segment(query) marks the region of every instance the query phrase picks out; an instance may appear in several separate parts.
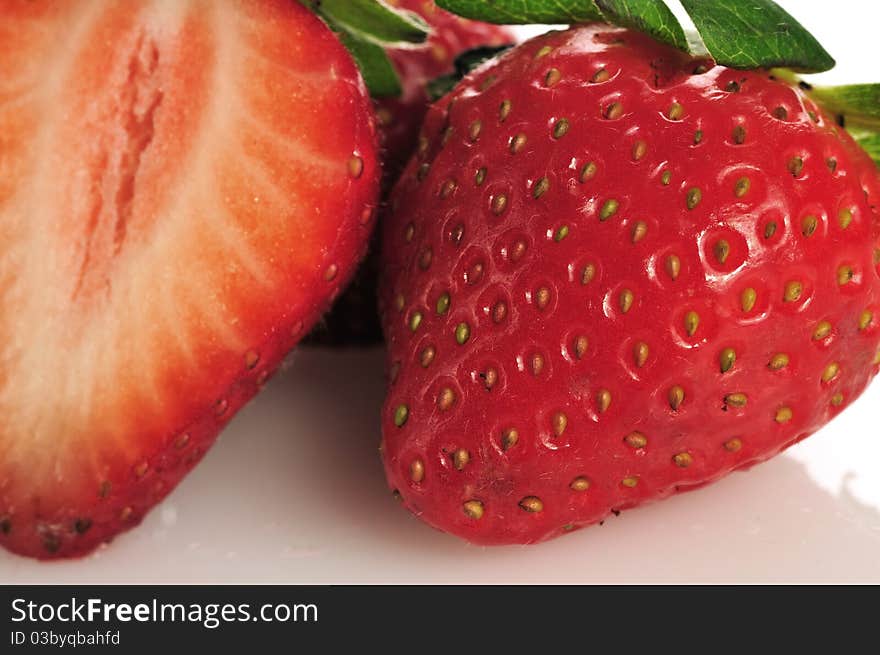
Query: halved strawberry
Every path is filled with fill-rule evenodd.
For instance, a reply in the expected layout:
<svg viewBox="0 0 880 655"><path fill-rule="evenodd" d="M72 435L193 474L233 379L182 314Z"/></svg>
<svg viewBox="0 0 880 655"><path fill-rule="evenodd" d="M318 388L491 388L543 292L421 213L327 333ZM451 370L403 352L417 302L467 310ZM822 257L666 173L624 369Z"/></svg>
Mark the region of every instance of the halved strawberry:
<svg viewBox="0 0 880 655"><path fill-rule="evenodd" d="M137 523L202 456L224 424L257 390L348 279L366 244L378 188L375 137L369 101L354 62L327 27L295 1L267 0L216 3L146 0L112 3L96 0L56 3L4 0L0 2L0 501L0 543L18 553L40 557L79 555Z"/></svg>

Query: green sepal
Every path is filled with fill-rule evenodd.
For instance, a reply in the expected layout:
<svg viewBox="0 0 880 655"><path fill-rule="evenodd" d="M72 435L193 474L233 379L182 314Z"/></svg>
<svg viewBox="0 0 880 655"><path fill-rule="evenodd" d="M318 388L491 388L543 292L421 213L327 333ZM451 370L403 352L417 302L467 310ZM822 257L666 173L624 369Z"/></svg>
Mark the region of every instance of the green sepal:
<svg viewBox="0 0 880 655"><path fill-rule="evenodd" d="M385 49L411 46L424 43L430 33L428 25L414 13L393 8L381 0L299 0L302 4L321 17L338 36L357 63L365 83L372 96L377 97L400 96L401 88L397 73Z"/></svg>
<svg viewBox="0 0 880 655"><path fill-rule="evenodd" d="M360 40L386 47L396 47L412 44L424 43L430 33L430 28L420 16L408 11L399 10L389 6L382 0L301 0L316 13L322 16L339 30L357 36Z"/></svg>
<svg viewBox="0 0 880 655"><path fill-rule="evenodd" d="M681 0L681 4L693 22L706 51L719 64L735 68L760 68L785 67L804 72L820 72L834 67L834 60L808 31L772 0ZM702 54L702 48L692 47L688 35L666 3L657 0L436 0L440 6L466 17L496 23L574 23L602 21L637 29L686 52Z"/></svg>
<svg viewBox="0 0 880 655"><path fill-rule="evenodd" d="M810 86L809 93L828 112L843 117L846 126L856 126L880 129L880 84L856 84L830 87Z"/></svg>
<svg viewBox="0 0 880 655"><path fill-rule="evenodd" d="M436 101L450 91L466 75L487 61L514 46L511 44L492 47L479 47L462 52L455 60L455 72L430 80L426 88L428 95L432 102Z"/></svg>
<svg viewBox="0 0 880 655"><path fill-rule="evenodd" d="M835 61L806 29L772 0L720 0L709 2L705 0L681 0L682 5L694 23L709 53L718 64L741 69L784 67L803 72L819 72L829 70L835 65Z"/></svg>
<svg viewBox="0 0 880 655"><path fill-rule="evenodd" d="M861 147L873 160L878 167L880 167L880 133L874 131L861 128L847 128L847 130L853 138Z"/></svg>
<svg viewBox="0 0 880 655"><path fill-rule="evenodd" d="M835 119L872 158L880 167L880 84L857 84L828 87L807 85L806 92L827 112L834 115Z"/></svg>
<svg viewBox="0 0 880 655"><path fill-rule="evenodd" d="M604 16L593 0L436 0L440 7L466 18L500 24L568 23L567 24L604 20Z"/></svg>
<svg viewBox="0 0 880 655"><path fill-rule="evenodd" d="M351 54L357 64L368 90L373 97L399 96L401 92L400 81L385 49L411 46L424 43L431 31L421 17L411 12L395 9L381 0L299 0L303 4L324 20Z"/></svg>
<svg viewBox="0 0 880 655"><path fill-rule="evenodd" d="M657 40L687 52L691 51L687 36L679 21L663 0L596 0L596 3L603 13L606 19L613 24L637 30L648 34Z"/></svg>
<svg viewBox="0 0 880 655"><path fill-rule="evenodd" d="M362 40L349 32L339 32L338 36L355 60L371 96L378 98L383 97L397 97L401 95L402 91L398 74L384 49L376 44Z"/></svg>

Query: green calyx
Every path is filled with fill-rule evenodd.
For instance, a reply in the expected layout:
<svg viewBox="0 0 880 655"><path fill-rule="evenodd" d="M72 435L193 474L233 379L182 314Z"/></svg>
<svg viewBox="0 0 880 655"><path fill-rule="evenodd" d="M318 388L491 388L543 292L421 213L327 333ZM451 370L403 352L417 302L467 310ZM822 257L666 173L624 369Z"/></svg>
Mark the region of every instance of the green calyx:
<svg viewBox="0 0 880 655"><path fill-rule="evenodd" d="M738 69L784 67L803 72L821 72L834 67L834 60L808 31L772 0L712 0L681 0L681 4L696 29L696 34L688 34L675 14L663 0L491 0L437 0L438 5L464 17L503 24L606 22L642 31L663 42L691 54L700 55L708 54L719 64Z"/></svg>
<svg viewBox="0 0 880 655"><path fill-rule="evenodd" d="M447 93L465 76L486 61L491 59L510 48L513 44L495 47L482 47L468 50L460 54L455 60L455 70L448 75L442 76L430 81L427 86L428 97L434 102Z"/></svg>
<svg viewBox="0 0 880 655"><path fill-rule="evenodd" d="M438 6L466 18L501 24L568 24L599 21L639 30L662 42L695 56L709 56L718 64L739 69L773 68L778 76L792 83L799 83L793 72L822 72L834 67L834 60L808 31L772 0L680 0L681 7L691 21L693 29L686 29L666 0L435 0ZM417 14L391 7L385 0L298 0L328 23L357 61L367 86L374 97L397 96L402 91L397 74L387 54L386 48L417 47L425 42L431 32L428 26ZM880 84L816 87L802 84L809 95L838 121L880 166ZM495 57L507 47L474 49L457 57L454 73L431 82L428 92L435 99L444 95L464 76L488 59Z"/></svg>
<svg viewBox="0 0 880 655"><path fill-rule="evenodd" d="M502 24L608 22L644 32L658 40L692 54L710 55L720 64L737 68L784 67L805 72L817 72L832 68L834 61L815 39L796 21L771 0L716 0L680 0L699 34L687 34L677 17L663 0L482 0L436 0L438 5L464 17ZM376 97L399 96L401 89L397 74L386 52L387 48L412 47L424 43L431 30L417 14L391 7L383 0L298 0L321 17L335 31L356 60L371 94ZM454 75L437 83L436 94L462 76L460 68Z"/></svg>
<svg viewBox="0 0 880 655"><path fill-rule="evenodd" d="M832 116L840 127L845 129L868 154L879 167L880 165L880 84L858 84L835 86L818 86L806 83L788 69L776 69L771 72L777 78L798 86L827 113Z"/></svg>
<svg viewBox="0 0 880 655"><path fill-rule="evenodd" d="M875 131L865 130L858 128L847 128L847 130L854 139L861 147L872 159L879 168L880 166L880 133Z"/></svg>
<svg viewBox="0 0 880 655"><path fill-rule="evenodd" d="M837 86L814 86L801 83L801 88L828 113L833 116L836 120L872 158L876 164L880 167L880 84L860 84ZM784 70L777 73L791 81L798 81Z"/></svg>
<svg viewBox="0 0 880 655"><path fill-rule="evenodd" d="M806 89L810 96L820 104L826 111L837 116L839 123L848 129L853 128L862 128L876 131L880 131L880 84L856 84L830 87L810 86Z"/></svg>
<svg viewBox="0 0 880 655"><path fill-rule="evenodd" d="M508 24L606 22L645 32L657 40L694 55L709 55L719 64L735 68L761 68L782 67L802 72L820 72L832 68L835 62L810 33L772 0L680 0L696 31L689 34L665 0L473 0L435 0L439 6L461 16L492 23ZM373 96L394 96L400 93L400 83L386 52L387 48L414 47L425 42L430 32L428 25L414 13L392 7L383 0L299 0L328 23L355 57ZM455 76L445 81L447 85L467 72L459 65Z"/></svg>
<svg viewBox="0 0 880 655"><path fill-rule="evenodd" d="M335 25L365 41L381 46L415 44L424 42L429 32L429 26L416 14L396 9L379 0L311 0L307 3L317 12Z"/></svg>
<svg viewBox="0 0 880 655"><path fill-rule="evenodd" d="M399 96L401 92L399 79L385 49L391 47L407 47L424 43L430 32L426 23L414 13L393 8L381 0L299 0L302 4L321 17L338 36L357 62L368 89L374 97Z"/></svg>
<svg viewBox="0 0 880 655"><path fill-rule="evenodd" d="M680 0L680 4L696 31L687 31L665 0L491 0L435 0L439 6L467 18L504 24L604 22L641 31L664 43L695 56L710 56L717 64L738 69L774 69L777 76L793 84L800 83L793 71L810 73L826 71L834 67L835 61L812 35L773 0ZM814 87L801 83L802 88L826 111L836 116L837 120L880 167L880 83L831 87ZM451 85L447 77L436 90L447 91Z"/></svg>

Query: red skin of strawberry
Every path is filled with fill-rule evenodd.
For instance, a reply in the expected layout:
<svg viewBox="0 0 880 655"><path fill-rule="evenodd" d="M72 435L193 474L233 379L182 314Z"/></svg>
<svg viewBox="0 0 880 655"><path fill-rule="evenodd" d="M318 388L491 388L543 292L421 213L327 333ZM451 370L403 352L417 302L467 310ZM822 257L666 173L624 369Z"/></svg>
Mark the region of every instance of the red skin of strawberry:
<svg viewBox="0 0 880 655"><path fill-rule="evenodd" d="M16 553L40 558L80 556L137 524L199 461L228 420L254 395L348 281L366 247L377 201L380 172L371 104L354 61L327 27L298 3L278 0L212 4L142 0L109 5L99 0L57 3L0 0L0 69L13 74L0 82L0 416L0 544Z"/></svg>
<svg viewBox="0 0 880 655"><path fill-rule="evenodd" d="M605 26L586 26L537 38L477 70L429 111L423 130L426 140L392 194L392 214L384 225L381 303L391 381L383 416L383 449L387 478L407 508L431 525L480 544L534 543L601 520L608 514L697 487L767 459L819 429L860 395L880 365L880 229L877 170L867 156L798 89L771 78L769 72L709 68L638 33Z"/></svg>

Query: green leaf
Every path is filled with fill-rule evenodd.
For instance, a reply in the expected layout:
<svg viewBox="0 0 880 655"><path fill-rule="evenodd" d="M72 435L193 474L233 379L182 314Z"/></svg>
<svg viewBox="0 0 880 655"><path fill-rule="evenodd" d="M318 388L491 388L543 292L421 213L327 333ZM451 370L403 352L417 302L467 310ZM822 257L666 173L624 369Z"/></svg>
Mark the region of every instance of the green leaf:
<svg viewBox="0 0 880 655"><path fill-rule="evenodd" d="M735 68L756 68L785 67L804 72L819 72L831 69L835 63L833 59L810 33L772 0L681 0L682 4L694 23L710 53L717 63Z"/></svg>
<svg viewBox="0 0 880 655"><path fill-rule="evenodd" d="M802 89L827 112L835 116L837 121L871 157L880 167L880 84L861 84L825 87L811 85L799 80L795 75L783 70L773 72L779 77L793 84L799 84Z"/></svg>
<svg viewBox="0 0 880 655"><path fill-rule="evenodd" d="M825 87L812 85L800 79L797 75L786 69L776 69L772 71L773 76L790 84L798 86L828 113L833 115L837 121L869 155L880 167L880 84L861 84Z"/></svg>
<svg viewBox="0 0 880 655"><path fill-rule="evenodd" d="M377 97L399 96L401 92L401 86L395 69L387 54L383 48L373 43L364 40L348 32L340 32L338 35L341 41L349 51L358 65L365 83L372 96Z"/></svg>
<svg viewBox="0 0 880 655"><path fill-rule="evenodd" d="M880 84L858 84L831 87L811 86L807 92L827 111L842 117L845 127L862 127L880 129Z"/></svg>
<svg viewBox="0 0 880 655"><path fill-rule="evenodd" d="M804 72L820 72L832 68L835 62L812 35L772 0L680 0L692 20L707 50L717 63L735 68L760 68L785 67ZM639 30L686 52L695 52L689 45L688 35L664 0L436 0L440 6L465 17L496 23L518 24L525 23L571 23L603 21Z"/></svg>
<svg viewBox="0 0 880 655"><path fill-rule="evenodd" d="M434 79L428 82L426 88L428 95L432 102L436 101L450 91L462 78L485 62L512 47L512 44L492 47L480 47L467 50L457 56L454 63L455 67L455 72Z"/></svg>
<svg viewBox="0 0 880 655"><path fill-rule="evenodd" d="M384 46L424 43L430 31L427 24L417 15L411 12L394 9L381 0L301 0L315 12L322 16L335 26L338 30L350 33L365 41Z"/></svg>
<svg viewBox="0 0 880 655"><path fill-rule="evenodd" d="M384 48L424 42L429 32L428 27L421 18L411 12L399 11L389 6L382 0L299 0L306 6L325 20L349 51L357 63L369 92L375 97L400 96L401 86L395 69Z"/></svg>
<svg viewBox="0 0 880 655"><path fill-rule="evenodd" d="M499 24L566 23L576 23L603 20L603 14L592 0L437 0L438 6L464 17Z"/></svg>
<svg viewBox="0 0 880 655"><path fill-rule="evenodd" d="M865 150L878 166L880 166L880 133L871 130L858 128L847 128L847 130L858 144Z"/></svg>
<svg viewBox="0 0 880 655"><path fill-rule="evenodd" d="M596 3L608 21L616 25L631 28L648 34L656 39L686 52L690 51L689 46L684 30L678 20L663 0L596 0Z"/></svg>
<svg viewBox="0 0 880 655"><path fill-rule="evenodd" d="M456 85L460 81L461 77L454 73L432 79L426 85L425 89L429 98L432 103L437 101L451 91Z"/></svg>

